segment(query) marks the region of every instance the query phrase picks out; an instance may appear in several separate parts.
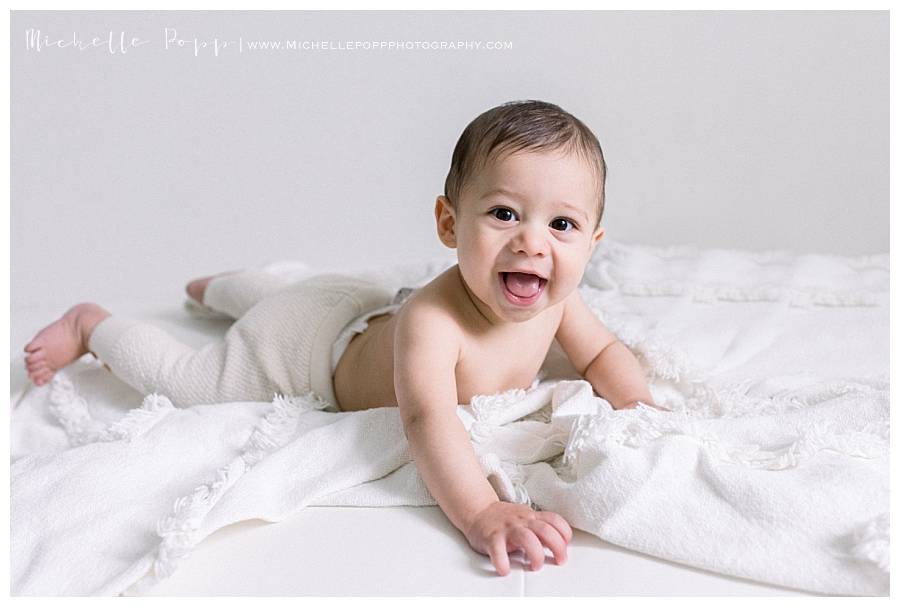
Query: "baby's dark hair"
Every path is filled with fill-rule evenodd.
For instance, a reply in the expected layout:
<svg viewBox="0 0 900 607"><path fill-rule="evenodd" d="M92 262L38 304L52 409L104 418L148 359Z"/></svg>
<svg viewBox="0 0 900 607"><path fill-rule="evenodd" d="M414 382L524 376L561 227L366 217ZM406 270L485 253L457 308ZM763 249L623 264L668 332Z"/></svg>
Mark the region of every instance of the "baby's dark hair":
<svg viewBox="0 0 900 607"><path fill-rule="evenodd" d="M536 100L525 100L508 102L488 110L478 116L464 129L454 149L449 172L445 181L444 194L455 207L460 193L468 180L490 160L502 154L523 151L574 151L587 161L593 169L598 193L598 211L596 224L599 225L604 210L607 167L600 144L593 132L578 119L558 106L550 103Z"/></svg>

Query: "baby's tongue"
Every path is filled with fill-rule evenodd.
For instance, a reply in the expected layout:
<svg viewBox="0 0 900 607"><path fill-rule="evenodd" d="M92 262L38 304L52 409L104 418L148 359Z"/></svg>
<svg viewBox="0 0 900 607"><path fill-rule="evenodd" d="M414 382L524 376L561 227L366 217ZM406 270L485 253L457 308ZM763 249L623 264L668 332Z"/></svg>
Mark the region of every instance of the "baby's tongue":
<svg viewBox="0 0 900 607"><path fill-rule="evenodd" d="M525 298L529 298L535 295L538 291L540 287L540 281L539 277L531 274L513 272L505 273L506 279L505 278L506 285L510 292L519 297Z"/></svg>

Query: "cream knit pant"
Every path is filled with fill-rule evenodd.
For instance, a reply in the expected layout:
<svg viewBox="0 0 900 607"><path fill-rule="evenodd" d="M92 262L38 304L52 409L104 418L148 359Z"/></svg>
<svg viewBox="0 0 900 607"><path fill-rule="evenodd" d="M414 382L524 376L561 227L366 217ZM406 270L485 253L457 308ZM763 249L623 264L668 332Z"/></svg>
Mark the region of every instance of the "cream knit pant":
<svg viewBox="0 0 900 607"><path fill-rule="evenodd" d="M343 328L360 315L391 303L393 293L378 285L358 278L333 274L318 275L293 284L266 272L250 270L215 278L210 282L204 295L204 304L237 319L221 340L195 350L153 325L114 315L98 323L90 337L89 348L118 377L143 394L155 392L166 396L177 406L235 401L271 400L275 394L301 395L311 391L332 404L331 410L337 409L332 380L331 356L333 343Z"/></svg>

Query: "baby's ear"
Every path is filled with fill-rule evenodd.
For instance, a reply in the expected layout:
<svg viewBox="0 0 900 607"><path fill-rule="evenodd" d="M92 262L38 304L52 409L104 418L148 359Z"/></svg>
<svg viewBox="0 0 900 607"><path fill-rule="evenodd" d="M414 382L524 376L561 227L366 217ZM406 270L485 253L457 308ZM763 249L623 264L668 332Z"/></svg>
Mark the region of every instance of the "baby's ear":
<svg viewBox="0 0 900 607"><path fill-rule="evenodd" d="M605 228L598 226L594 232L592 236L591 247L592 252L596 246L605 234Z"/></svg>
<svg viewBox="0 0 900 607"><path fill-rule="evenodd" d="M436 198L435 213L436 224L438 235L443 244L450 248L456 248L457 244L455 229L456 219L456 213L452 203L446 196L440 195Z"/></svg>

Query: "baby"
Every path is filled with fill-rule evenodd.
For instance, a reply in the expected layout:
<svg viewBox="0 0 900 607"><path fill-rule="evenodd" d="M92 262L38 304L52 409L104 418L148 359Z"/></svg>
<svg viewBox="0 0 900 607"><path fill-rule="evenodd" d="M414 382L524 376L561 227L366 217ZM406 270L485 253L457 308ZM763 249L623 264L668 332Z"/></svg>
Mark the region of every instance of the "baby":
<svg viewBox="0 0 900 607"><path fill-rule="evenodd" d="M522 549L535 571L543 566L545 545L562 565L573 530L559 514L500 501L483 473L456 407L475 396L531 386L554 340L598 393L617 409L654 404L642 371L632 353L603 325L582 300L577 287L592 253L601 238L606 167L599 141L582 122L555 105L538 101L510 102L484 112L466 127L455 147L443 195L437 197L434 213L439 240L457 251L458 263L404 298L361 277L320 274L289 284L272 274L247 270L195 280L187 285L188 295L199 303L237 319L222 340L195 351L151 325L112 315L97 304L77 304L25 346L28 375L37 386L46 383L56 371L90 351L119 377L143 393L159 392L180 406L238 400L269 400L274 393L301 394L313 391L339 412L397 405L412 456L429 491L475 551L488 555L500 576L510 572L509 552Z"/></svg>

